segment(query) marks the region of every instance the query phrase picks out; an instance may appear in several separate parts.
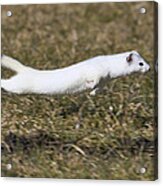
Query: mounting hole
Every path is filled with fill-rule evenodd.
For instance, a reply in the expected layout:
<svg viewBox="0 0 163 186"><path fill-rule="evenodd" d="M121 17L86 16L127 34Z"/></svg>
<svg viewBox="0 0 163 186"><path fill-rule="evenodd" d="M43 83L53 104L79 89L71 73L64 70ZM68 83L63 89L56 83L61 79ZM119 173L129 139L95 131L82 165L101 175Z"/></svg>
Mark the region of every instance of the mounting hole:
<svg viewBox="0 0 163 186"><path fill-rule="evenodd" d="M139 13L144 14L146 13L146 8L142 7L139 9Z"/></svg>
<svg viewBox="0 0 163 186"><path fill-rule="evenodd" d="M140 173L143 174L146 172L146 168L142 167L141 169L140 167Z"/></svg>
<svg viewBox="0 0 163 186"><path fill-rule="evenodd" d="M11 11L7 11L7 16L10 17L12 16L12 12Z"/></svg>
<svg viewBox="0 0 163 186"><path fill-rule="evenodd" d="M12 169L12 165L11 164L7 164L6 166L7 170L11 170Z"/></svg>

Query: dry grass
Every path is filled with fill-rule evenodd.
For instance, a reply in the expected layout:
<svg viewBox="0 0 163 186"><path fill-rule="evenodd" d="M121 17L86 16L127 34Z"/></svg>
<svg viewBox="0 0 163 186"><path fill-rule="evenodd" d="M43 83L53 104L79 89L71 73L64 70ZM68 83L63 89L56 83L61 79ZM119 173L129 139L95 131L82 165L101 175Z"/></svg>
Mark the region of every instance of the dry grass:
<svg viewBox="0 0 163 186"><path fill-rule="evenodd" d="M154 180L156 170L154 165L155 159L155 143L156 139L155 132L156 125L154 121L154 72L153 63L154 59L153 12L153 2L140 3L119 3L91 4L47 5L2 6L2 52L10 56L17 58L25 64L40 69L49 69L67 66L85 59L102 54L111 54L130 50L134 49L141 53L148 61L152 67L151 71L144 75L136 74L126 77L110 81L102 93L91 98L87 92L74 95L55 96L31 95L19 95L2 92L2 176L33 177L74 178L103 179L125 179ZM138 9L143 6L147 8L147 14L142 15L138 13ZM9 77L12 72L2 69L2 77ZM11 10L14 14L10 17L6 16L6 10ZM142 166L148 170L143 175L139 171ZM12 170L5 169L8 163L12 164Z"/></svg>

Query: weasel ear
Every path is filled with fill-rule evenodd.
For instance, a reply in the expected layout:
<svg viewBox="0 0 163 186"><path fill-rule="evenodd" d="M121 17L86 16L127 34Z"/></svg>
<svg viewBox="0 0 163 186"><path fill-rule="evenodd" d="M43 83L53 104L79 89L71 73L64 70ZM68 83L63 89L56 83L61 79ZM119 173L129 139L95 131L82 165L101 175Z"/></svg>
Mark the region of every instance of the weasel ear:
<svg viewBox="0 0 163 186"><path fill-rule="evenodd" d="M130 53L129 56L126 57L126 61L128 62L132 62L133 58L133 53Z"/></svg>

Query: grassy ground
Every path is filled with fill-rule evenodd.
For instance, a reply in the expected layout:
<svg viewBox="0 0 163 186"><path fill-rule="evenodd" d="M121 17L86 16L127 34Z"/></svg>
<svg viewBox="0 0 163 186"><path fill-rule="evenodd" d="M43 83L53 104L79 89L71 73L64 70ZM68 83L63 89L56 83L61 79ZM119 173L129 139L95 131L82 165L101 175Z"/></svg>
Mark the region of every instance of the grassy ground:
<svg viewBox="0 0 163 186"><path fill-rule="evenodd" d="M67 66L85 59L104 54L111 54L136 49L148 61L151 66L151 71L144 75L137 74L110 81L102 93L90 98L88 92L73 95L56 96L30 95L19 95L2 92L2 176L33 177L71 178L104 179L124 179L155 180L155 174L154 158L155 154L155 138L154 105L154 72L153 63L154 59L153 12L153 3L140 3L126 3L90 4L48 5L16 6L2 6L2 53L17 58L25 64L40 69L50 69ZM137 11L142 6L147 8L147 14L142 15ZM10 71L2 69L2 77L8 77L12 75ZM10 17L6 16L6 10L11 10L14 14ZM140 172L141 167L145 167L146 171L143 175ZM7 170L7 164L12 164L12 170Z"/></svg>

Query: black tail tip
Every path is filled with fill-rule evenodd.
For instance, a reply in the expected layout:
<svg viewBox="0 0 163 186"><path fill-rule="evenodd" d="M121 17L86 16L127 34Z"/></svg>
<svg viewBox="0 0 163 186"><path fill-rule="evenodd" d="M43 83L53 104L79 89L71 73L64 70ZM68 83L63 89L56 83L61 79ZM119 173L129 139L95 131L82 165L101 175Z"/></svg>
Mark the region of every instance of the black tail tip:
<svg viewBox="0 0 163 186"><path fill-rule="evenodd" d="M1 58L3 58L4 54L1 54Z"/></svg>

